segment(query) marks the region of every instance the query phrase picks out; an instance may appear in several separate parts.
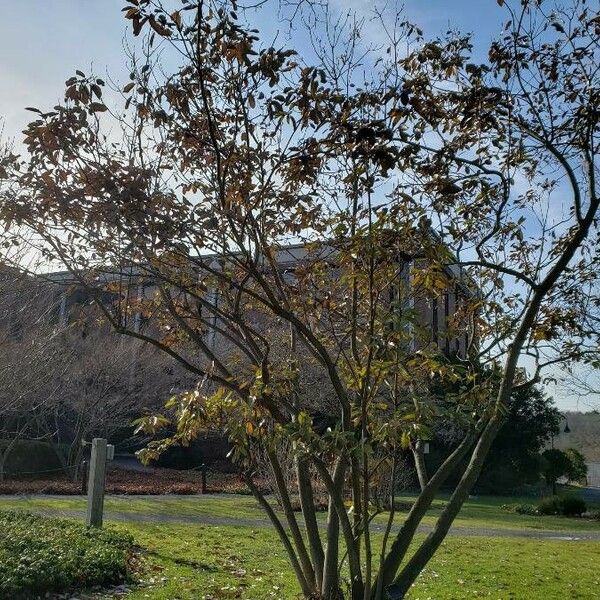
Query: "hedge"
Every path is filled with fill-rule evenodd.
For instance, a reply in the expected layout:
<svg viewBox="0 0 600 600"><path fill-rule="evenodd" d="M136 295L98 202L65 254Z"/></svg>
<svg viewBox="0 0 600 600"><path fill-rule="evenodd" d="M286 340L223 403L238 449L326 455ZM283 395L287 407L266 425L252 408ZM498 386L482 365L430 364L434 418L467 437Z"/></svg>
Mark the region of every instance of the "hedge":
<svg viewBox="0 0 600 600"><path fill-rule="evenodd" d="M20 511L0 511L0 598L29 599L55 592L66 592L74 590L121 583L128 578L128 563L133 547L133 540L130 536L104 529L87 528L83 524L70 520L44 517Z"/></svg>

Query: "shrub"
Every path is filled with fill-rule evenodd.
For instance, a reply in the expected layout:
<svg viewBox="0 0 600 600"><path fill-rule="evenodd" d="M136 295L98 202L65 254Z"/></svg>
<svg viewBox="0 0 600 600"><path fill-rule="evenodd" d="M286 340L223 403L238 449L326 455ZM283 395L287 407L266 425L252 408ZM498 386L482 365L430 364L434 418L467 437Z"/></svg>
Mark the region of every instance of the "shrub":
<svg viewBox="0 0 600 600"><path fill-rule="evenodd" d="M544 515L581 516L586 510L586 503L580 498L576 496L555 496L545 499L539 504L538 509L539 514Z"/></svg>
<svg viewBox="0 0 600 600"><path fill-rule="evenodd" d="M581 516L587 509L585 501L580 498L576 496L565 496L561 498L562 502L562 510L561 514L568 516Z"/></svg>
<svg viewBox="0 0 600 600"><path fill-rule="evenodd" d="M0 511L0 598L25 599L56 592L65 592L80 588L113 584L123 582L128 577L128 564L133 544L132 537L104 529L87 528L82 524L69 520L44 517L17 511Z"/></svg>
<svg viewBox="0 0 600 600"><path fill-rule="evenodd" d="M569 457L566 453L561 450L552 448L545 450L542 454L544 467L543 468L544 476L548 485L553 486L553 491L555 494L556 481L560 478L567 475L571 464Z"/></svg>
<svg viewBox="0 0 600 600"><path fill-rule="evenodd" d="M505 504L501 506L501 510L506 510L504 511L525 515L538 515L538 508L533 505L524 503L522 504L517 503L515 504Z"/></svg>
<svg viewBox="0 0 600 600"><path fill-rule="evenodd" d="M546 498L541 501L538 506L538 511L540 515L557 515L561 514L561 498L558 496L551 496L553 497Z"/></svg>
<svg viewBox="0 0 600 600"><path fill-rule="evenodd" d="M413 506L413 502L400 500L396 500L395 503L395 510L401 512L409 512ZM432 506L431 509L435 509L435 506Z"/></svg>
<svg viewBox="0 0 600 600"><path fill-rule="evenodd" d="M530 515L539 515L538 510L536 506L529 504L517 504L515 508L515 512L519 514Z"/></svg>
<svg viewBox="0 0 600 600"><path fill-rule="evenodd" d="M564 451L569 460L570 464L566 474L569 481L576 482L585 481L588 473L588 469L585 458L581 452L573 448L569 448Z"/></svg>
<svg viewBox="0 0 600 600"><path fill-rule="evenodd" d="M61 474L63 471L56 452L56 448L50 444L45 442L34 440L19 440L9 453L5 467L5 472L6 476L12 477L24 472L26 477L33 478L40 475L55 474ZM5 448L8 443L5 439L0 442L0 448Z"/></svg>

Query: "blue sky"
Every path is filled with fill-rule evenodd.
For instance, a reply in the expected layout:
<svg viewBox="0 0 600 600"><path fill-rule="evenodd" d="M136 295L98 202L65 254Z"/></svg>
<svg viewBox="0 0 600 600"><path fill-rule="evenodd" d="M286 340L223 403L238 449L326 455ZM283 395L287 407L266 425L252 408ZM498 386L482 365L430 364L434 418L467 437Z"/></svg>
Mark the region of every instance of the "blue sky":
<svg viewBox="0 0 600 600"><path fill-rule="evenodd" d="M0 0L0 116L4 119L5 135L17 136L33 115L24 110L24 106L51 107L60 99L65 79L77 68L87 72L93 67L95 72L101 76L108 71L124 81L127 75L122 56L122 43L127 27L120 10L126 3L122 0ZM506 19L505 13L494 0L445 0L407 0L404 5L407 17L418 24L429 34L442 33L450 26L475 33L480 48L484 48ZM350 8L368 17L373 4L372 0L332 0L333 9L344 11ZM261 23L272 31L276 28L274 12L261 14ZM367 25L367 37L375 41L380 33L375 25ZM307 41L295 32L289 44L300 48ZM284 42L287 34L283 34L279 39Z"/></svg>
<svg viewBox="0 0 600 600"><path fill-rule="evenodd" d="M128 80L128 73L123 54L123 41L128 32L127 24L120 11L126 0L0 0L0 115L4 128L4 137L14 138L18 145L21 130L34 115L24 109L30 105L44 109L50 108L61 99L65 80L77 69L103 77L109 72L116 82L122 84ZM404 7L406 18L420 26L428 37L442 34L450 28L473 33L477 53L482 57L490 42L500 31L508 16L495 0L405 0ZM341 11L353 10L367 20L364 33L365 43L376 43L384 38L378 25L369 21L374 0L330 0L334 10ZM304 34L283 29L278 38L281 44L300 49L308 45ZM274 11L262 11L259 25L271 35L279 28ZM576 400L559 389L548 389L554 394L561 409L568 410L577 408Z"/></svg>

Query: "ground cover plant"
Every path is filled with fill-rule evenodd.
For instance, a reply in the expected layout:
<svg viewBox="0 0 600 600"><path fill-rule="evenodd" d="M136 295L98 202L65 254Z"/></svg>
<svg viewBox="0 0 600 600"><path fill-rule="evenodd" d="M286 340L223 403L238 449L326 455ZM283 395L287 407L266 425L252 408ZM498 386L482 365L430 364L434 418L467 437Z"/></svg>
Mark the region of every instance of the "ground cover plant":
<svg viewBox="0 0 600 600"><path fill-rule="evenodd" d="M125 581L129 574L129 565L132 557L133 539L126 531L117 532L112 530L88 528L75 521L40 516L22 512L0 511L0 598L31 599L52 592L65 592L77 589L115 584Z"/></svg>

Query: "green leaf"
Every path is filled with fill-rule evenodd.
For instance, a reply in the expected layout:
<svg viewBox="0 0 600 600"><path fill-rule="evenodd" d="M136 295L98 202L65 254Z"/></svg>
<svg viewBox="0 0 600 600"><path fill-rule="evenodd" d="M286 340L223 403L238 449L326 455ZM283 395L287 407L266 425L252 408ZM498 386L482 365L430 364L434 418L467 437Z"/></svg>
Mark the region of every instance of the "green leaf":
<svg viewBox="0 0 600 600"><path fill-rule="evenodd" d="M402 433L400 442L401 444L402 449L408 449L410 446L410 437L406 431Z"/></svg>

